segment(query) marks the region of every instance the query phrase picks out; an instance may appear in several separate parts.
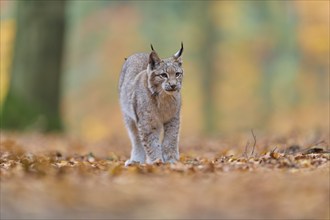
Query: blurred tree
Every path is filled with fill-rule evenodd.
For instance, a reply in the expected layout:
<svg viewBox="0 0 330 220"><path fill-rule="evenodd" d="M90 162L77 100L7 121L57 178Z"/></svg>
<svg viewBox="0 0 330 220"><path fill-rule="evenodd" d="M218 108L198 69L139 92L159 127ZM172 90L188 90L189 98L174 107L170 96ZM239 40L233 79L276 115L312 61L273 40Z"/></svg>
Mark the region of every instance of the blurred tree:
<svg viewBox="0 0 330 220"><path fill-rule="evenodd" d="M1 128L10 129L17 129L36 128L44 131L57 130L61 129L60 111L59 107L60 91L60 79L65 19L65 1L42 1L33 0L29 1L17 1L17 32L15 42L14 56L9 93L1 110Z"/></svg>
<svg viewBox="0 0 330 220"><path fill-rule="evenodd" d="M201 59L202 77L202 84L203 114L203 120L204 124L203 127L204 133L209 134L213 133L216 129L216 107L214 97L215 75L214 60L216 48L216 26L215 26L211 11L212 7L212 2L208 1L202 2L199 9L201 13L199 17L200 26L203 30L203 33L200 46Z"/></svg>
<svg viewBox="0 0 330 220"><path fill-rule="evenodd" d="M271 33L270 38L276 37L276 40L273 40L273 45L263 58L263 69L264 75L262 84L263 86L261 94L263 94L263 108L262 121L264 127L267 127L271 116L274 114L274 109L283 110L283 107L286 111L289 109L295 107L299 99L295 82L297 80L297 76L299 63L299 58L297 38L297 16L295 11L293 2L274 2L270 1L266 2L258 2L256 3L262 13L261 17L265 25Z"/></svg>

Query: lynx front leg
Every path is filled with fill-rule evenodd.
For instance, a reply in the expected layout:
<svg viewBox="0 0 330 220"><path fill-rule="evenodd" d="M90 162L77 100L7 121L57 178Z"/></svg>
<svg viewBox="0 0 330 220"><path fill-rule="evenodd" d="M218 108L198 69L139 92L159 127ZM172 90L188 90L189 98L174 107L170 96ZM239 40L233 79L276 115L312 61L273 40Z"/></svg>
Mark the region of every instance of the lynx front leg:
<svg viewBox="0 0 330 220"><path fill-rule="evenodd" d="M164 138L162 146L163 154L164 161L167 162L173 163L179 160L179 152L178 145L180 121L179 115L172 119L168 122L164 124Z"/></svg>
<svg viewBox="0 0 330 220"><path fill-rule="evenodd" d="M160 131L160 126L154 123L152 123L152 120L140 120L145 122L147 123L140 123L138 126L139 133L142 144L146 153L147 159L147 163L162 162L163 162L161 146L159 141Z"/></svg>
<svg viewBox="0 0 330 220"><path fill-rule="evenodd" d="M126 126L128 131L129 137L131 141L132 147L130 159L125 162L125 166L129 166L130 164L139 163L145 163L146 155L145 157L145 152L139 137L138 131L134 120L133 120L128 116L125 115L124 118Z"/></svg>

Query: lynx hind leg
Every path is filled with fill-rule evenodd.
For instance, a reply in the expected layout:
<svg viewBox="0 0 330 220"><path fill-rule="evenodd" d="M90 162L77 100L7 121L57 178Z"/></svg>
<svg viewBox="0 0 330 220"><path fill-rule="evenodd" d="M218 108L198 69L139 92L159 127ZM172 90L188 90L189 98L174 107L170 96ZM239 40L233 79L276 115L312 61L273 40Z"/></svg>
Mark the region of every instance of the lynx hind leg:
<svg viewBox="0 0 330 220"><path fill-rule="evenodd" d="M142 144L141 143L136 125L134 120L132 120L129 116L125 115L124 118L125 122L128 132L131 143L131 148L132 146L130 159L125 162L125 166L128 166L132 164L141 163L145 163L146 158L145 151Z"/></svg>

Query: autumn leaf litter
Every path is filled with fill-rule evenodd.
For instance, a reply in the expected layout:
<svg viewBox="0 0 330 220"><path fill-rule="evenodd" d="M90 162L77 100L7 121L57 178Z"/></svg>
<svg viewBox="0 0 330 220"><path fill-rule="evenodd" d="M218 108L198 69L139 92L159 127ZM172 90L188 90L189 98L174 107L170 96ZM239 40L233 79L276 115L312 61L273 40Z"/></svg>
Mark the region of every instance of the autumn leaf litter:
<svg viewBox="0 0 330 220"><path fill-rule="evenodd" d="M182 140L181 155L180 160L174 164L135 164L125 168L124 163L130 153L119 140L91 147L80 142L69 141L62 137L49 137L41 135L2 134L0 145L0 176L2 203L1 210L4 218L157 218L257 218L329 218L329 168L330 154L327 142L311 144L302 139L296 144L288 138L266 140L261 138L255 145L253 140L248 145L243 138L236 138L232 141L203 139Z"/></svg>

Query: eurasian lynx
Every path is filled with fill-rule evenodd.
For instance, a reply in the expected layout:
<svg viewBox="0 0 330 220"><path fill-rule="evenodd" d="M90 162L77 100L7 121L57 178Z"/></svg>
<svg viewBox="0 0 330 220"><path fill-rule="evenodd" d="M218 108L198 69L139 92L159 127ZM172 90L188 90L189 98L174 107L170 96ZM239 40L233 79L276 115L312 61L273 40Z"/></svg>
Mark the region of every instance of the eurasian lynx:
<svg viewBox="0 0 330 220"><path fill-rule="evenodd" d="M134 54L127 58L122 68L119 84L120 102L126 127L128 131L132 146L131 157L125 164L127 166L133 163L143 163L168 162L173 163L179 159L178 140L180 121L181 95L180 93L183 76L183 72L181 56L183 51L183 46L182 42L180 50L171 57L166 59L160 59L158 55L151 45L152 53L140 53Z"/></svg>

